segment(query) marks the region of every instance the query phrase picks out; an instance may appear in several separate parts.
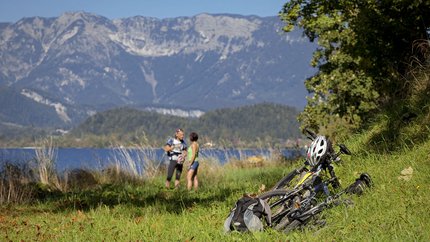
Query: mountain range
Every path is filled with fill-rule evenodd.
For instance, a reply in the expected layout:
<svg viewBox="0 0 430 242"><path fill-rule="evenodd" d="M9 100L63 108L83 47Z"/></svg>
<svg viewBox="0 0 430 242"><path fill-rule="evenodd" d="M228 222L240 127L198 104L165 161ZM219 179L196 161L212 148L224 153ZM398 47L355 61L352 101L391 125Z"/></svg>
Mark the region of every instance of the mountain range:
<svg viewBox="0 0 430 242"><path fill-rule="evenodd" d="M283 24L278 17L266 17L220 14L200 14L195 16L161 19L139 16L113 20L87 12L70 12L54 18L31 17L22 19L14 23L0 23L0 123L22 126L72 128L97 112L124 106L186 116L199 116L210 110L266 102L284 104L301 109L305 104L306 91L303 80L316 72L309 64L315 44L311 43L298 31L287 33L282 31Z"/></svg>

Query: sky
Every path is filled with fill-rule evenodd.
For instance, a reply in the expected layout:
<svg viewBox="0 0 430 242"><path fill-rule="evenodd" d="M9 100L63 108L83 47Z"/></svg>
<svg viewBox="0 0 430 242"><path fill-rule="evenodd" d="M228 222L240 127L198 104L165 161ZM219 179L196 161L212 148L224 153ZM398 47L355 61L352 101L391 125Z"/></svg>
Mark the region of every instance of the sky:
<svg viewBox="0 0 430 242"><path fill-rule="evenodd" d="M225 13L247 15L256 15L261 17L272 16L276 16L281 9L283 5L288 0L0 0L0 22L15 22L24 17L57 17L66 12L79 11L83 11L103 16L111 19L132 17L133 16L143 16L161 18L159 19L183 16L193 16L202 13Z"/></svg>

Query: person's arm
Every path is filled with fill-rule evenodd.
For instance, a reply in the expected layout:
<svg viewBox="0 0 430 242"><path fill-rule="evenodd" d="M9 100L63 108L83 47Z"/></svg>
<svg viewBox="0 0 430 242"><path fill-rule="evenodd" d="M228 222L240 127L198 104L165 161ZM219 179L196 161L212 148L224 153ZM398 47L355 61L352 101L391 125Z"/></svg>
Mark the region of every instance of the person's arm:
<svg viewBox="0 0 430 242"><path fill-rule="evenodd" d="M188 147L186 143L187 142L183 142L182 151L181 153L184 158L184 160L185 162L188 156Z"/></svg>
<svg viewBox="0 0 430 242"><path fill-rule="evenodd" d="M167 152L171 152L172 151L174 147L168 144L166 144L163 148L164 151Z"/></svg>
<svg viewBox="0 0 430 242"><path fill-rule="evenodd" d="M163 147L163 150L166 152L171 152L174 148L173 144L173 140L170 138L167 142Z"/></svg>

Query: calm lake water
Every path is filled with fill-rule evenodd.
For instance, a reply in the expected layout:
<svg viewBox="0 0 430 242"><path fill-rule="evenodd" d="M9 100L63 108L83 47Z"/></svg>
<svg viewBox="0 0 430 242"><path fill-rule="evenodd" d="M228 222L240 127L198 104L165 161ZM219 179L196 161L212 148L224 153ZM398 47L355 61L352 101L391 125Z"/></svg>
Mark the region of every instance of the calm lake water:
<svg viewBox="0 0 430 242"><path fill-rule="evenodd" d="M165 153L162 149L142 149L108 148L56 148L54 157L57 172L81 168L84 169L94 169L99 170L115 164L126 165L127 160L133 160L139 171L141 166L147 160L163 165L167 164L167 159ZM270 158L274 154L280 154L288 159L296 158L304 155L304 151L296 149L286 149L274 151L267 149L207 149L201 148L199 156L202 158L210 158L223 164L231 160L244 159L253 156L261 156ZM36 157L36 150L33 148L0 148L0 163L2 168L4 163L21 164L35 164Z"/></svg>

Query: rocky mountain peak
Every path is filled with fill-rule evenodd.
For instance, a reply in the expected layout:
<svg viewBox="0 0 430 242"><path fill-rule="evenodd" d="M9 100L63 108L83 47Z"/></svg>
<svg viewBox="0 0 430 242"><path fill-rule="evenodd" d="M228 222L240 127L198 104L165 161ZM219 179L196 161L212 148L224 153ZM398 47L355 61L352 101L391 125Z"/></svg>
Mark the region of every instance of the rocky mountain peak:
<svg viewBox="0 0 430 242"><path fill-rule="evenodd" d="M49 95L50 107L62 111L59 120L77 120L66 110L75 110L79 113L88 113L109 108L128 105L142 107L156 106L163 109L204 110L263 102L283 103L300 108L304 106L306 91L302 81L314 71L308 64L315 46L304 40L300 32L284 33L280 31L282 24L278 18L219 14L215 15L203 13L195 16L161 19L138 16L112 20L94 14L83 12L69 12L55 18L47 18L35 17L22 19L15 23L0 26L0 84L20 90L32 90L32 97L37 96L39 100L49 100L43 95ZM28 92L20 91L24 98L29 98Z"/></svg>

